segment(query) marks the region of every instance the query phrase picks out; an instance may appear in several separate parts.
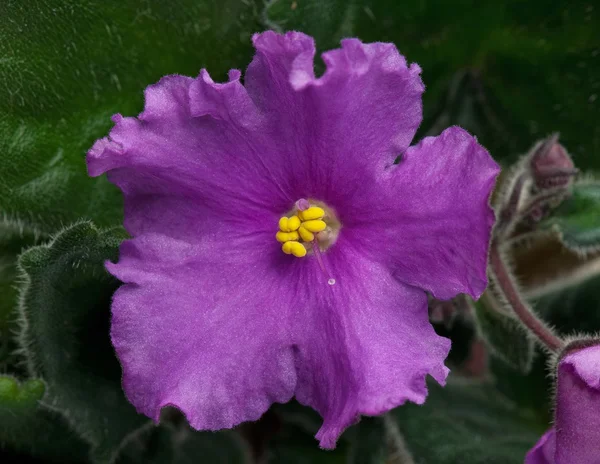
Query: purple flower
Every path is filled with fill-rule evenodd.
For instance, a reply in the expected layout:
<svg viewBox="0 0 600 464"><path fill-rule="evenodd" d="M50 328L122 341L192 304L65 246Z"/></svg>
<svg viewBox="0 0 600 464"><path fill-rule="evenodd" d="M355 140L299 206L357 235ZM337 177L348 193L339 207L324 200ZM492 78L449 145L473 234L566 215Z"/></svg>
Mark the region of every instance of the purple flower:
<svg viewBox="0 0 600 464"><path fill-rule="evenodd" d="M407 401L423 403L427 394L425 379L428 374L443 384L449 370L443 365L451 343L435 333L428 320L426 291L443 300L462 292L478 297L486 286L486 256L494 215L487 202L499 169L483 147L457 126L408 147L422 118L420 67L406 63L393 44L364 44L355 39L344 40L341 48L322 55L328 70L318 79L313 72L314 40L305 34L265 32L252 37L257 52L241 83L239 70L231 70L228 83L215 83L204 69L196 79L173 74L145 90L145 110L136 118L116 117L109 137L97 141L87 156L90 175L104 174L124 192L126 228L133 238L123 243L118 264L107 264L110 272L125 283L114 295L111 337L123 367L123 390L139 411L157 420L164 405L182 409L193 428L217 430L259 418L273 402L287 402L293 397L317 410L325 420L317 436L322 447L333 448L341 432L363 415L378 415Z"/></svg>
<svg viewBox="0 0 600 464"><path fill-rule="evenodd" d="M544 434L539 441L527 455L525 464L600 464L600 346L592 346L572 352L563 357L558 366L557 381L555 421L554 427Z"/></svg>

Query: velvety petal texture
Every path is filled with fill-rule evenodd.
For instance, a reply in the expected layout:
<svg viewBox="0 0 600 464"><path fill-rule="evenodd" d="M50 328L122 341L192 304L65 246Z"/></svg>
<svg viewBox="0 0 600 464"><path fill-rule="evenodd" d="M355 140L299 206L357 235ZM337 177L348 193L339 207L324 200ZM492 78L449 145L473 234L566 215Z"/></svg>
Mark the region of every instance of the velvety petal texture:
<svg viewBox="0 0 600 464"><path fill-rule="evenodd" d="M600 345L581 349L566 355L559 363L556 397L556 414L554 427L542 437L538 443L527 455L526 464L600 464Z"/></svg>
<svg viewBox="0 0 600 464"><path fill-rule="evenodd" d="M420 67L408 64L392 44L364 44L355 39L343 40L341 48L323 54L327 69L322 77L314 76L315 41L302 33L280 35L269 31L252 37L257 52L241 83L241 72L232 70L226 83L216 83L204 69L196 79L172 75L145 90L146 109L136 118L114 117L115 127L88 152L87 163L91 176L104 174L124 192L125 226L133 238L122 244L119 262L107 264L108 270L125 284L113 296L111 337L123 368L123 386L128 397L138 410L158 421L163 406L180 408L194 428L216 430L259 418L273 402L285 402L294 397L320 412L324 423L317 436L322 447L333 448L341 432L364 415L378 415L407 401L422 403L427 395L425 380L428 374L443 384L449 370L443 365L451 342L435 333L428 320L426 290L443 299L463 292L478 296L486 285L485 265L493 217L488 201L499 168L472 136L456 126L409 149L422 116ZM313 253L299 259L284 253L275 238L280 217L289 213L300 198L322 202L335 213L340 225L337 241L323 253L327 276ZM326 283L332 275L336 285Z"/></svg>

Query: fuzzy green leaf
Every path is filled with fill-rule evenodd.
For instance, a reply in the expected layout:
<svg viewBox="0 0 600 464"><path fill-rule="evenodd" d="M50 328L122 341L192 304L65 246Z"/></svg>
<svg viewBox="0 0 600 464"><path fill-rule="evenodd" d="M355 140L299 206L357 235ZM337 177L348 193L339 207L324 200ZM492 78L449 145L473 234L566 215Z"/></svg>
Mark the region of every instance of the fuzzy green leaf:
<svg viewBox="0 0 600 464"><path fill-rule="evenodd" d="M521 324L515 317L488 306L484 301L481 300L475 303L476 311L476 318L478 327L482 336L486 340L494 355L518 370L523 373L528 373L531 368L532 363L535 352L535 346L533 338L529 336Z"/></svg>
<svg viewBox="0 0 600 464"><path fill-rule="evenodd" d="M563 244L573 250L584 253L600 250L600 183L596 182L578 183L573 185L571 196L564 200L558 208L554 211L550 217L542 221L541 227L556 229Z"/></svg>
<svg viewBox="0 0 600 464"><path fill-rule="evenodd" d="M120 229L101 231L85 221L69 227L56 236L49 245L34 247L22 254L19 261L25 281L21 290L21 303L22 331L20 339L23 351L27 358L30 375L43 377L49 386L45 402L63 415L80 435L92 445L94 459L98 462L111 462L123 438L149 420L138 414L125 398L120 385L121 371L109 339L110 299L118 283L104 268L104 261L116 259L118 245L125 235Z"/></svg>
<svg viewBox="0 0 600 464"><path fill-rule="evenodd" d="M17 277L17 255L25 248L35 243L35 236L23 230L19 226L0 222L0 372L6 372L17 361L13 353L16 348L12 334L16 327L17 290L15 281Z"/></svg>
<svg viewBox="0 0 600 464"><path fill-rule="evenodd" d="M429 386L429 394L425 405L407 404L394 410L391 414L405 438L408 447L416 464L453 464L458 463L481 464L522 464L526 453L536 442L544 429L536 425L532 417L496 391L493 386L480 384L464 384L451 378L449 384L444 388L432 382Z"/></svg>
<svg viewBox="0 0 600 464"><path fill-rule="evenodd" d="M43 398L45 390L44 383L38 379L31 379L22 383L9 376L0 376L0 450L17 452L44 459L44 462L67 463L83 462L88 451L87 445L73 435L65 420L57 414L41 407L39 403Z"/></svg>
<svg viewBox="0 0 600 464"><path fill-rule="evenodd" d="M235 0L150 0L142 2L111 2L95 0L77 0L66 2L49 2L34 0L27 2L0 2L0 155L2 162L0 173L0 212L12 219L17 219L30 228L51 233L64 224L83 218L91 219L100 226L116 225L121 222L122 206L119 192L103 178L90 180L86 173L84 155L96 138L106 136L111 125L110 116L116 112L135 116L143 107L143 88L158 81L162 76L175 73L196 76L202 67L207 67L216 81L223 80L229 68L245 68L252 56L250 36L259 29L254 3Z"/></svg>

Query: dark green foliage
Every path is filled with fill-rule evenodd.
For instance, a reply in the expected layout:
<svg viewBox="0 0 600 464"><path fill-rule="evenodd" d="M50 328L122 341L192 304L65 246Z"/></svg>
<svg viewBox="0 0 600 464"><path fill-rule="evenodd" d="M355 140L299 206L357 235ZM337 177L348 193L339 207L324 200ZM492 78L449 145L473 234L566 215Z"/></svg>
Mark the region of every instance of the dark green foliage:
<svg viewBox="0 0 600 464"><path fill-rule="evenodd" d="M416 464L454 464L458 463L479 464L521 464L527 451L536 441L544 430L536 425L532 417L496 391L492 385L465 384L458 381L450 384L443 388L434 383L430 384L428 401L422 406L409 404L395 410L391 414L405 438Z"/></svg>
<svg viewBox="0 0 600 464"><path fill-rule="evenodd" d="M119 454L116 464L196 464L200 462L204 463L243 464L248 463L250 459L250 453L240 436L235 431L215 432L198 432L194 431L182 423L176 424L166 423L159 426L148 424L132 435Z"/></svg>
<svg viewBox="0 0 600 464"><path fill-rule="evenodd" d="M25 248L35 243L35 236L23 230L15 224L0 223L0 372L7 371L15 361L14 351L16 346L11 335L16 328L17 284L17 255Z"/></svg>
<svg viewBox="0 0 600 464"><path fill-rule="evenodd" d="M26 356L30 374L44 378L48 385L46 403L63 415L80 435L91 444L95 461L100 462L112 462L116 450L125 436L149 420L137 414L124 397L120 383L120 367L109 340L110 298L118 283L104 268L104 261L116 258L118 245L125 235L121 229L100 231L91 224L83 222L65 229L47 245L31 248L20 257L19 264L25 275L21 295L22 332L20 336L22 348Z"/></svg>
<svg viewBox="0 0 600 464"><path fill-rule="evenodd" d="M559 235L562 242L569 248L582 253L587 253L600 250L600 182L582 182L573 185L571 195L553 212L551 216L543 221L542 226L553 228Z"/></svg>
<svg viewBox="0 0 600 464"><path fill-rule="evenodd" d="M535 347L533 338L527 334L526 330L518 320L512 315L486 305L484 301L480 301L475 304L476 310L476 318L478 326L482 335L492 349L494 354L505 362L523 373L529 372L535 351Z"/></svg>
<svg viewBox="0 0 600 464"><path fill-rule="evenodd" d="M202 67L207 67L216 81L224 80L228 68L245 68L251 56L251 34L259 28L256 8L252 3L235 0L195 0L112 2L93 0L78 0L67 2L50 2L35 0L27 2L5 1L0 3L0 152L2 163L0 174L0 213L23 222L29 228L51 232L64 224L86 217L101 226L120 224L122 215L120 193L103 178L92 180L86 174L84 155L96 139L107 134L112 114L136 115L143 107L143 88L160 80L163 75L175 73L196 76Z"/></svg>
<svg viewBox="0 0 600 464"><path fill-rule="evenodd" d="M40 402L44 399L45 385L40 379L33 379L20 383L11 376L0 376L0 454L3 448L6 453L17 453L44 458L45 462L62 463L76 463L81 462L85 459L88 452L88 446L71 432L65 420L60 415L41 407Z"/></svg>
<svg viewBox="0 0 600 464"><path fill-rule="evenodd" d="M287 405L275 405L271 411L264 416L258 424L258 429L262 431L262 436L264 443L264 458L270 464L386 464L391 452L388 438L382 418L375 418L365 417L357 424L348 429L339 440L335 450L323 450L318 448L317 443L314 437L321 424L321 420L316 412L293 401ZM396 464L393 460L388 464Z"/></svg>
<svg viewBox="0 0 600 464"><path fill-rule="evenodd" d="M365 41L394 42L410 62L417 62L423 69L423 78L427 88L424 98L424 122L418 134L436 134L451 124L458 124L475 133L496 158L511 161L528 149L532 141L560 130L562 143L569 149L580 169L600 169L600 127L596 123L600 92L600 38L596 31L600 24L599 10L587 1L544 3L513 0L498 2L463 0L452 2L441 0L400 2L392 0L356 0L323 2L319 0L275 0L265 13L269 23L278 25L283 29L299 29L315 36L321 51L336 46L342 37L356 36Z"/></svg>

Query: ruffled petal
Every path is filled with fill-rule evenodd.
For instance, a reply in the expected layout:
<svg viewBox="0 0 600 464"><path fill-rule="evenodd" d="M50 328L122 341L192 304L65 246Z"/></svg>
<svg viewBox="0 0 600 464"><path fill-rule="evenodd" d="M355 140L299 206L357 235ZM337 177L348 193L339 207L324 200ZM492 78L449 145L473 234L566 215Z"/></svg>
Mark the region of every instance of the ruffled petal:
<svg viewBox="0 0 600 464"><path fill-rule="evenodd" d="M380 173L384 167L392 164L397 155L407 148L422 118L421 97L424 87L419 75L421 69L416 65L408 66L393 44L364 44L355 39L342 40L342 49L328 51L322 56L328 68L322 77L316 78L313 72L315 48L312 38L301 33L292 32L282 35L269 31L252 37L257 52L246 73L245 84L250 96L269 121L269 125L281 147L274 162L294 166L289 184L298 197L315 197L332 204L352 195L359 186Z"/></svg>
<svg viewBox="0 0 600 464"><path fill-rule="evenodd" d="M464 292L478 299L487 284L486 272L487 254L495 214L488 202L500 168L475 138L459 127L451 127L437 137L426 137L419 144L408 149L398 164L387 171L381 182L372 184L354 208L355 214L346 218L346 223L358 245L377 259L389 262L397 278L410 285L425 289L439 299L447 299Z"/></svg>
<svg viewBox="0 0 600 464"><path fill-rule="evenodd" d="M115 295L113 303L112 340L123 367L123 386L129 399L139 411L158 421L161 407L172 405L182 410L192 426L198 429L220 429L258 418L272 402L285 402L295 394L299 401L316 409L324 417L323 425L317 436L322 447L333 448L342 431L363 415L378 415L407 401L423 403L427 394L425 379L428 373L443 385L448 372L444 364L451 341L436 335L428 320L426 295L423 291L398 283L385 267L367 260L343 242L325 254L325 263L338 281L334 286L328 285L313 255L300 260L282 254L274 247L262 261L238 252L260 246L266 235L240 237L228 247L208 238L193 244L159 235L147 234L122 244L120 263L108 265L111 273L126 283Z"/></svg>
<svg viewBox="0 0 600 464"><path fill-rule="evenodd" d="M108 171L108 178L123 191L125 202L125 226L132 235L143 233L149 229L170 235L195 235L201 221L195 220L185 226L187 216L230 222L232 227L244 230L256 223L256 217L274 217L289 208L295 199L279 187L279 180L284 176L279 172L269 172L261 163L261 156L272 148L262 124L263 120L239 81L239 72L230 72L231 82L216 85L203 70L197 80L181 76L167 76L158 83L147 88L145 93L146 107L138 118L113 117L115 124L109 136L96 142L87 155L88 170L93 177ZM174 224L183 225L180 231Z"/></svg>
<svg viewBox="0 0 600 464"><path fill-rule="evenodd" d="M205 238L194 244L160 235L147 234L123 243L119 264L108 264L109 271L125 283L115 294L112 307L111 338L123 368L123 386L127 396L138 411L158 421L161 409L168 405L180 408L195 429L212 430L232 427L243 421L258 419L273 402L287 402L293 395L296 383L296 373L289 321L285 311L292 304L289 292L280 291L281 275L240 251L254 247L265 237L242 236L228 246L215 239Z"/></svg>
<svg viewBox="0 0 600 464"><path fill-rule="evenodd" d="M385 267L368 260L340 238L342 242L333 247L324 257L338 283L329 287L323 278L311 285L297 287L294 328L298 377L296 396L299 402L311 406L322 415L324 422L317 435L322 447L333 448L344 429L353 423L362 415L379 415L407 401L423 404L427 393L425 378L430 373L439 383L444 385L448 370L443 364L450 347L450 341L436 334L428 320L426 293L398 282ZM294 277L301 282L309 282L309 276L319 272L316 263L309 261L302 271L296 271Z"/></svg>
<svg viewBox="0 0 600 464"><path fill-rule="evenodd" d="M558 370L556 416L556 464L585 463L597 463L600 456L600 346L592 346L566 355L559 364Z"/></svg>
<svg viewBox="0 0 600 464"><path fill-rule="evenodd" d="M525 460L525 464L556 464L554 457L554 454L556 445L555 440L556 438L554 429L550 429L545 433L531 450L527 454Z"/></svg>

